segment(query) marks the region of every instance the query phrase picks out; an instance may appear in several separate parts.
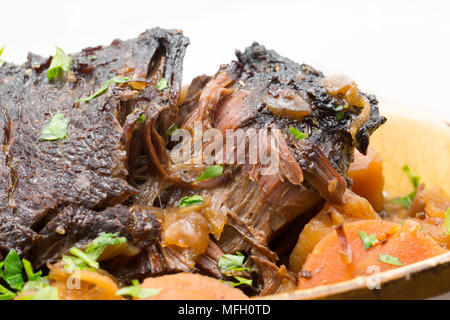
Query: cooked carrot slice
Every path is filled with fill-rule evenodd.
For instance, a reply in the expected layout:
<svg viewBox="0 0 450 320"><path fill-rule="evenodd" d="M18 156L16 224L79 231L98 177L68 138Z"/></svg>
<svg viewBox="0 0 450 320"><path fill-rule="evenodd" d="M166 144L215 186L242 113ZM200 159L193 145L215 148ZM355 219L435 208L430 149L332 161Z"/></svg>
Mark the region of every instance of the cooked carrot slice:
<svg viewBox="0 0 450 320"><path fill-rule="evenodd" d="M344 205L331 205L326 203L321 211L305 225L300 235L296 246L290 256L289 267L290 271L297 273L300 271L307 257L313 250L316 244L327 235L333 231L335 227L344 222L351 222L356 220L379 219L378 215L373 209L367 200L357 195L350 190L347 190L344 195Z"/></svg>
<svg viewBox="0 0 450 320"><path fill-rule="evenodd" d="M353 180L352 190L357 194L367 199L371 204L375 210L379 212L383 209L383 194L384 180L382 170L383 159L379 153L369 146L367 155L362 154L355 149L354 160L351 164L347 175Z"/></svg>
<svg viewBox="0 0 450 320"><path fill-rule="evenodd" d="M158 277L150 278L145 279L141 286L143 288L148 288L161 289L159 294L148 299L165 300L220 300L249 299L241 290L229 286L216 279L198 274L188 273L178 273L176 274L166 275Z"/></svg>
<svg viewBox="0 0 450 320"><path fill-rule="evenodd" d="M380 255L393 257L394 262L398 260L404 265L414 263L447 252L430 237L421 231L418 223L408 220L403 225L381 220L367 220L344 224L345 238L351 249L352 258L350 264L342 258L342 241L338 237L336 232L332 232L320 241L308 257L303 267L302 271L309 271L311 275L310 279L299 276L298 288L308 288L348 280L361 275L372 275L376 270L380 272L400 267L396 265L380 261ZM367 236L374 234L378 239L386 239L383 241L379 241L373 246L368 249L364 248L358 231L364 231Z"/></svg>

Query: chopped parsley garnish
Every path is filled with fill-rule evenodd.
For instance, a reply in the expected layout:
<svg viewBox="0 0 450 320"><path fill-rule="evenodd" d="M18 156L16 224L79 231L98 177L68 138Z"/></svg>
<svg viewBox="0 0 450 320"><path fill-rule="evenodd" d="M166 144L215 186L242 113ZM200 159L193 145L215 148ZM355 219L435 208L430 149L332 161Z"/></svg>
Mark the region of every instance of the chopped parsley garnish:
<svg viewBox="0 0 450 320"><path fill-rule="evenodd" d="M176 124L172 124L168 129L165 134L167 136L171 136L177 129L178 131L178 128Z"/></svg>
<svg viewBox="0 0 450 320"><path fill-rule="evenodd" d="M120 78L114 77L105 82L102 87L90 96L88 97L76 100L76 102L90 102L91 100L96 98L106 93L111 83L118 84L122 84L129 81L129 77Z"/></svg>
<svg viewBox="0 0 450 320"><path fill-rule="evenodd" d="M244 263L245 257L242 253L238 252L237 251L236 255L229 254L225 254L221 257L220 257L218 261L218 265L219 269L223 272L227 272L229 269L234 268L238 268L242 267L243 263Z"/></svg>
<svg viewBox="0 0 450 320"><path fill-rule="evenodd" d="M414 189L414 191L407 195L406 196L395 199L391 202L399 204L406 208L410 207L415 196L417 191L417 187L418 187L420 181L420 177L413 174L408 165L403 165L402 169L408 176Z"/></svg>
<svg viewBox="0 0 450 320"><path fill-rule="evenodd" d="M65 269L70 273L76 270L87 269L98 269L100 264L96 261L101 255L105 248L111 245L115 245L124 243L127 241L125 237L119 237L119 233L101 233L98 237L91 242L85 251L81 250L82 249L76 247L72 247L69 251L73 256L63 255L62 260L65 265Z"/></svg>
<svg viewBox="0 0 450 320"><path fill-rule="evenodd" d="M42 273L42 271L38 271L37 273L34 273L32 265L27 259L22 259L22 262L28 281L40 281Z"/></svg>
<svg viewBox="0 0 450 320"><path fill-rule="evenodd" d="M212 165L205 169L196 180L197 182L200 181L217 177L223 174L223 166L221 165Z"/></svg>
<svg viewBox="0 0 450 320"><path fill-rule="evenodd" d="M137 123L141 123L145 121L145 114L144 113L138 118Z"/></svg>
<svg viewBox="0 0 450 320"><path fill-rule="evenodd" d="M164 78L161 78L158 83L157 82L156 88L161 91L169 87L169 84L168 79Z"/></svg>
<svg viewBox="0 0 450 320"><path fill-rule="evenodd" d="M447 232L444 234L449 235L450 235L450 209L449 207L445 213L444 220L444 222Z"/></svg>
<svg viewBox="0 0 450 320"><path fill-rule="evenodd" d="M47 279L41 276L42 272L40 271L35 273L30 262L25 259L20 260L20 258L16 251L12 248L9 252L4 261L0 262L0 276L8 285L10 289L0 285L0 300L7 300L14 299L18 293L31 292L30 294L24 295L20 295L20 299L27 300L33 300L58 299L58 293L57 288L50 287L50 285ZM24 269L28 281L25 283L22 273ZM17 290L17 293L13 291L9 289ZM50 292L52 296L48 296Z"/></svg>
<svg viewBox="0 0 450 320"><path fill-rule="evenodd" d="M67 135L67 130L70 119L62 114L58 112L55 116L52 117L48 124L44 126L40 134L40 139L50 141L61 139L62 141Z"/></svg>
<svg viewBox="0 0 450 320"><path fill-rule="evenodd" d="M292 126L290 126L289 129L290 134L296 139L299 140L303 140L307 138L308 136L308 135L300 131L299 130Z"/></svg>
<svg viewBox="0 0 450 320"><path fill-rule="evenodd" d="M225 254L219 258L218 263L218 267L221 273L227 276L232 276L238 282L227 281L232 287L238 286L244 284L252 286L252 279L247 279L241 276L243 272L250 272L253 270L249 267L244 267L245 256L241 253L237 251L236 255L230 254Z"/></svg>
<svg viewBox="0 0 450 320"><path fill-rule="evenodd" d="M23 266L20 258L17 252L13 249L9 251L9 252L4 261L0 263L1 269L1 275L10 288L18 290L22 289L24 282L22 275Z"/></svg>
<svg viewBox="0 0 450 320"><path fill-rule="evenodd" d="M340 106L339 106L334 109L339 112L337 113L336 118L338 121L342 119L345 115L344 111L343 110L348 108L348 104Z"/></svg>
<svg viewBox="0 0 450 320"><path fill-rule="evenodd" d="M343 111L343 110L348 108L348 104L340 106L339 106L334 109L337 111Z"/></svg>
<svg viewBox="0 0 450 320"><path fill-rule="evenodd" d="M89 54L88 59L92 61L97 59L97 56L95 55L90 55Z"/></svg>
<svg viewBox="0 0 450 320"><path fill-rule="evenodd" d="M6 65L6 61L5 61L1 59L0 60L0 67L2 67L5 63ZM1 49L0 47L0 58L4 50L5 46L4 45Z"/></svg>
<svg viewBox="0 0 450 320"><path fill-rule="evenodd" d="M178 207L182 208L190 206L195 204L204 203L204 199L201 196L197 195L190 196L192 197L185 196L182 198L177 206Z"/></svg>
<svg viewBox="0 0 450 320"><path fill-rule="evenodd" d="M234 282L228 281L229 284L234 287L239 286L245 284L245 285L252 286L252 279L247 279L242 277L236 276L234 276L234 277L237 281L238 282Z"/></svg>
<svg viewBox="0 0 450 320"><path fill-rule="evenodd" d="M1 285L0 286L0 300L10 300L15 298L16 294L10 290Z"/></svg>
<svg viewBox="0 0 450 320"><path fill-rule="evenodd" d="M401 266L402 264L402 262L396 257L388 255L380 254L379 259L382 262L388 264L397 266Z"/></svg>
<svg viewBox="0 0 450 320"><path fill-rule="evenodd" d="M54 287L48 285L43 287L39 289L35 292L29 295L21 296L20 296L19 300L59 300L58 289Z"/></svg>
<svg viewBox="0 0 450 320"><path fill-rule="evenodd" d="M54 79L58 77L63 73L68 71L72 63L72 58L66 54L65 54L63 50L58 47L56 47L56 52L52 60L49 68L47 72L47 77L49 81Z"/></svg>
<svg viewBox="0 0 450 320"><path fill-rule="evenodd" d="M21 300L59 300L58 289L55 287L50 286L49 282L46 277L41 277L42 272L41 271L34 273L30 262L26 259L22 259L25 271L27 275L28 280L23 287L22 292L27 292L31 290L32 294L22 295L18 298Z"/></svg>
<svg viewBox="0 0 450 320"><path fill-rule="evenodd" d="M161 289L142 288L138 280L132 280L132 286L124 287L120 289L116 292L116 295L120 296L124 296L125 295L135 297L141 299L149 298L157 295L160 293Z"/></svg>
<svg viewBox="0 0 450 320"><path fill-rule="evenodd" d="M376 238L375 234L370 234L372 235L367 236L367 234L363 231L358 230L359 235L362 243L364 247L366 250L372 247L377 243L378 243L378 239Z"/></svg>

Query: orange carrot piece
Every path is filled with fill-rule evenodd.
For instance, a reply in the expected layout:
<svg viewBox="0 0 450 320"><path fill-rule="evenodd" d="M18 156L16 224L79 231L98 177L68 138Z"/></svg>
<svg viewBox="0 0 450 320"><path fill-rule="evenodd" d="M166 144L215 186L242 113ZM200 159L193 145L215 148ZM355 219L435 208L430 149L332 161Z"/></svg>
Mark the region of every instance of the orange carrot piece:
<svg viewBox="0 0 450 320"><path fill-rule="evenodd" d="M313 250L316 244L327 235L333 231L335 227L344 222L351 222L358 220L380 219L378 215L373 209L367 200L357 195L350 190L346 190L344 197L344 205L331 205L327 202L321 211L305 225L300 235L297 243L290 256L289 267L290 271L297 273L300 271L307 257Z"/></svg>
<svg viewBox="0 0 450 320"><path fill-rule="evenodd" d="M347 175L353 180L352 190L357 194L367 199L371 204L374 209L378 212L383 209L383 195L384 179L382 171L382 166L383 160L380 154L376 152L373 148L369 147L368 151L366 156L355 150L354 156L354 160L351 164Z"/></svg>
<svg viewBox="0 0 450 320"><path fill-rule="evenodd" d="M178 273L176 274L166 275L158 277L150 278L145 279L141 286L143 288L148 288L161 289L159 294L148 299L159 300L232 300L249 299L241 290L229 286L216 279L198 274L188 273Z"/></svg>
<svg viewBox="0 0 450 320"><path fill-rule="evenodd" d="M303 277L299 274L298 288L308 288L348 280L361 275L371 275L375 270L380 272L400 267L380 261L380 255L390 255L400 260L403 265L414 263L447 252L444 248L440 247L433 239L421 231L418 223L408 220L402 225L381 220L367 220L344 224L345 234L352 253L352 262L348 264L343 262L339 254L342 250L342 246L335 232L330 233L317 244L312 252L308 257L303 267L302 271L310 271L312 277L308 279ZM364 231L367 236L375 234L377 238L387 238L384 242L379 241L372 247L366 250L363 245L358 231Z"/></svg>

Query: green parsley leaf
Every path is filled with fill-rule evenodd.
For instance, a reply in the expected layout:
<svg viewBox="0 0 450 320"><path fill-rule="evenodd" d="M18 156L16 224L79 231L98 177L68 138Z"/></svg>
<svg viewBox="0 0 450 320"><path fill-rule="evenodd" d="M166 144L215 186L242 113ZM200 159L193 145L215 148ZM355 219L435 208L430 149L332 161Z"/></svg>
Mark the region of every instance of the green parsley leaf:
<svg viewBox="0 0 450 320"><path fill-rule="evenodd" d="M9 300L13 299L16 295L15 293L4 287L5 286L0 285L0 300Z"/></svg>
<svg viewBox="0 0 450 320"><path fill-rule="evenodd" d="M97 59L97 56L95 55L89 55L87 58L92 61Z"/></svg>
<svg viewBox="0 0 450 320"><path fill-rule="evenodd" d="M124 243L128 242L126 241L128 240L124 237L119 237L118 238L119 234L118 232L113 234L111 233L101 233L97 238L92 241L86 250L86 254L92 257L96 260L99 258L105 249L107 247L111 245L116 245Z"/></svg>
<svg viewBox="0 0 450 320"><path fill-rule="evenodd" d="M93 256L87 254L80 249L76 247L72 247L69 251L71 254L80 259L86 264L91 267L95 269L97 269L99 268L99 264Z"/></svg>
<svg viewBox="0 0 450 320"><path fill-rule="evenodd" d="M200 181L217 177L223 174L223 166L221 165L212 165L205 169L205 171L200 174L196 181Z"/></svg>
<svg viewBox="0 0 450 320"><path fill-rule="evenodd" d="M48 286L49 286L49 284L47 280L43 278L39 279L41 280L35 280L26 282L23 287L22 292L31 291L36 291Z"/></svg>
<svg viewBox="0 0 450 320"><path fill-rule="evenodd" d="M40 134L40 139L43 140L51 141L59 139L63 140L67 135L67 130L70 119L62 114L58 112L55 116L52 117L48 124L44 126Z"/></svg>
<svg viewBox="0 0 450 320"><path fill-rule="evenodd" d="M145 121L145 114L144 113L138 118L137 123L141 123Z"/></svg>
<svg viewBox="0 0 450 320"><path fill-rule="evenodd" d="M42 273L42 271L41 270L36 273L34 273L32 265L26 258L22 259L22 263L25 271L26 276L27 274L27 279L30 283L30 281L35 281L40 280Z"/></svg>
<svg viewBox="0 0 450 320"><path fill-rule="evenodd" d="M142 288L140 285L138 280L132 280L132 286L124 287L120 289L116 292L116 295L125 295L135 297L141 299L143 299L155 296L159 294L161 290L162 289L156 289Z"/></svg>
<svg viewBox="0 0 450 320"><path fill-rule="evenodd" d="M0 264L0 277L4 279L5 277L3 270L4 262L5 261L1 261Z"/></svg>
<svg viewBox="0 0 450 320"><path fill-rule="evenodd" d="M0 67L2 67L5 63L6 65L6 61L5 61L1 59L0 60ZM0 58L4 50L5 46L4 45L1 49L0 47Z"/></svg>
<svg viewBox="0 0 450 320"><path fill-rule="evenodd" d="M236 255L230 254L225 254L219 258L218 263L218 267L221 273L227 276L232 276L238 282L227 281L227 283L234 287L244 284L252 286L252 280L237 275L242 271L251 272L251 268L247 267L244 267L245 256L241 253L237 251Z"/></svg>
<svg viewBox="0 0 450 320"><path fill-rule="evenodd" d="M404 165L402 168L402 169L408 176L411 182L411 183L415 189L417 188L420 182L420 178L419 176L415 176L410 169L408 165Z"/></svg>
<svg viewBox="0 0 450 320"><path fill-rule="evenodd" d="M348 108L348 104L340 106L339 106L334 109L337 111L343 111L343 110Z"/></svg>
<svg viewBox="0 0 450 320"><path fill-rule="evenodd" d="M401 266L402 264L402 262L397 258L393 256L388 255L380 254L379 259L382 262L388 264L397 266Z"/></svg>
<svg viewBox="0 0 450 320"><path fill-rule="evenodd" d="M101 255L107 246L121 244L127 241L125 237L118 237L119 233L102 233L91 242L85 251L81 250L82 249L76 247L72 247L69 251L73 256L63 255L62 261L63 261L65 265L65 269L70 273L76 270L87 269L98 269L100 264L96 261Z"/></svg>
<svg viewBox="0 0 450 320"><path fill-rule="evenodd" d="M177 129L178 131L178 128L176 124L172 124L168 129L165 134L167 136L171 136Z"/></svg>
<svg viewBox="0 0 450 320"><path fill-rule="evenodd" d="M22 296L21 295L20 300L59 300L58 288L50 286L46 286L37 290L37 291L30 295Z"/></svg>
<svg viewBox="0 0 450 320"><path fill-rule="evenodd" d="M161 78L158 83L157 82L156 88L161 91L169 87L169 84L168 79L164 78Z"/></svg>
<svg viewBox="0 0 450 320"><path fill-rule="evenodd" d="M446 234L450 234L450 209L449 207L445 213L444 221L445 225L447 231Z"/></svg>
<svg viewBox="0 0 450 320"><path fill-rule="evenodd" d="M182 198L177 206L178 207L182 208L190 206L196 204L200 203L204 203L204 199L199 195L194 195L190 197L186 196L185 196Z"/></svg>
<svg viewBox="0 0 450 320"><path fill-rule="evenodd" d="M129 81L129 77L120 78L114 77L109 80L112 83L118 84L122 84L127 82Z"/></svg>
<svg viewBox="0 0 450 320"><path fill-rule="evenodd" d="M47 77L49 81L54 79L60 76L63 72L67 72L69 69L72 63L72 58L64 53L64 51L58 47L56 47L56 52L52 60L49 68L47 72Z"/></svg>
<svg viewBox="0 0 450 320"><path fill-rule="evenodd" d="M45 287L37 291L33 296L33 300L59 300L58 290L56 287L48 286L49 287Z"/></svg>
<svg viewBox="0 0 450 320"><path fill-rule="evenodd" d="M12 289L18 290L22 289L24 282L22 275L23 266L20 258L16 251L13 249L9 251L9 252L5 259L3 265L4 269L3 276L4 274L4 279Z"/></svg>
<svg viewBox="0 0 450 320"><path fill-rule="evenodd" d="M414 189L414 191L409 194L405 196L394 199L394 200L391 202L399 204L406 208L410 207L416 194L418 185L419 185L420 181L420 177L413 174L408 165L403 165L402 169L408 176Z"/></svg>
<svg viewBox="0 0 450 320"><path fill-rule="evenodd" d="M90 96L88 97L76 100L76 102L89 102L93 99L97 98L97 97L102 95L106 92L109 87L110 83L109 79L108 81L105 82L102 87Z"/></svg>
<svg viewBox="0 0 450 320"><path fill-rule="evenodd" d="M98 90L90 96L89 97L83 98L76 100L76 102L90 102L91 100L96 98L106 93L111 83L120 84L122 84L129 81L129 77L119 78L113 77L105 82L99 90Z"/></svg>
<svg viewBox="0 0 450 320"><path fill-rule="evenodd" d="M290 126L289 129L290 134L293 135L294 138L298 140L303 140L307 138L308 136L308 135L300 131L294 127L292 126Z"/></svg>
<svg viewBox="0 0 450 320"><path fill-rule="evenodd" d="M87 270L91 269L85 262L83 259L76 257L67 255L63 255L62 258L62 262L63 260L65 270L69 273L73 273L74 271L81 270Z"/></svg>
<svg viewBox="0 0 450 320"><path fill-rule="evenodd" d="M360 236L361 241L363 245L366 250L372 247L377 243L378 243L378 239L376 238L375 234L372 234L368 236L367 235L364 231L357 230Z"/></svg>
<svg viewBox="0 0 450 320"><path fill-rule="evenodd" d="M348 108L348 104L340 106L339 106L334 109L339 112L337 113L336 118L338 121L344 118L345 114L344 110Z"/></svg>
<svg viewBox="0 0 450 320"><path fill-rule="evenodd" d="M410 207L415 196L415 192L413 192L403 197L397 198L392 200L393 203L399 204L405 208L409 208Z"/></svg>
<svg viewBox="0 0 450 320"><path fill-rule="evenodd" d="M234 287L242 285L246 284L244 285L252 286L252 279L247 279L242 277L236 276L233 277L239 282L233 282L229 281L230 285L232 285Z"/></svg>
<svg viewBox="0 0 450 320"><path fill-rule="evenodd" d="M219 258L218 262L218 266L222 273L225 273L231 269L236 268L241 268L244 262L245 258L246 257L239 252L237 252L236 255L230 254L225 254Z"/></svg>

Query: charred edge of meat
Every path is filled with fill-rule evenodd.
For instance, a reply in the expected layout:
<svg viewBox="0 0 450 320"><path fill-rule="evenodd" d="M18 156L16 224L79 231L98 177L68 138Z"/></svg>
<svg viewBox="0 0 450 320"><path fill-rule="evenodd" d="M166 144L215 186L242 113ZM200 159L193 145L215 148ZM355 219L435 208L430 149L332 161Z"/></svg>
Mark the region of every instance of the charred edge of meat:
<svg viewBox="0 0 450 320"><path fill-rule="evenodd" d="M370 114L369 119L358 131L356 135L356 139L358 143L356 147L362 154L366 155L369 142L370 135L380 126L385 123L387 119L384 117L379 115L378 105L378 101L374 95L368 95L364 93L360 93L363 95L369 100L370 104Z"/></svg>
<svg viewBox="0 0 450 320"><path fill-rule="evenodd" d="M255 42L243 52L237 51L238 63L244 72L241 77L244 82L249 79L258 75L272 83L276 83L282 81L283 86L291 87L298 91L303 97L307 97L313 106L311 115L307 116L302 122L291 122L291 124L296 124L297 128L305 132L310 132L310 136L309 140L320 145L323 140L323 135L341 132L341 135L346 135L350 141L349 129L351 118L345 118L339 121L336 118L336 107L341 106L343 102L338 98L331 96L321 82L323 74L310 66L304 64L300 65L288 59L281 56L272 50L268 50L263 46ZM365 154L369 140L369 135L387 120L378 113L378 102L375 97L358 91L361 94L369 100L371 112L368 120L358 131L356 135L356 142L355 147L361 152ZM347 167L340 168L338 159L339 155L333 154L329 160L340 174L345 174ZM265 122L263 118L261 122Z"/></svg>

